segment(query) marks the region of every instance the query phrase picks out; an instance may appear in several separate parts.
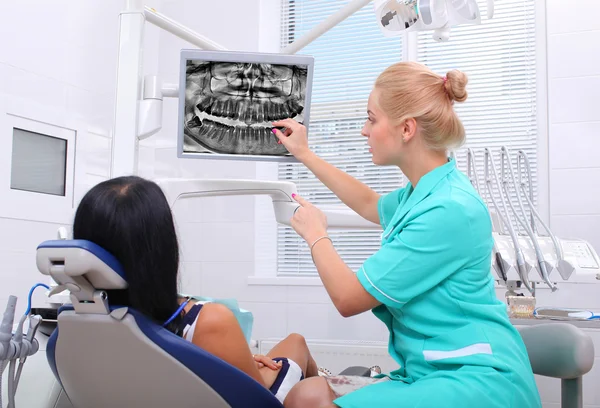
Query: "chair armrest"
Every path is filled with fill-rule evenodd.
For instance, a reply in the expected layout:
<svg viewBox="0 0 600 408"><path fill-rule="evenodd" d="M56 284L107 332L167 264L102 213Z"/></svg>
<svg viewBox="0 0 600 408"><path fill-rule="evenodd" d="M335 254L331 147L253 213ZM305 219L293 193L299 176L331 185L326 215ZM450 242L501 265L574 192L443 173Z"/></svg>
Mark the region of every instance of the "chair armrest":
<svg viewBox="0 0 600 408"><path fill-rule="evenodd" d="M589 372L593 365L595 355L593 341L583 330L568 323L557 323L546 323L523 327L518 329L525 344L534 373L540 375L557 378L566 379L578 378Z"/></svg>

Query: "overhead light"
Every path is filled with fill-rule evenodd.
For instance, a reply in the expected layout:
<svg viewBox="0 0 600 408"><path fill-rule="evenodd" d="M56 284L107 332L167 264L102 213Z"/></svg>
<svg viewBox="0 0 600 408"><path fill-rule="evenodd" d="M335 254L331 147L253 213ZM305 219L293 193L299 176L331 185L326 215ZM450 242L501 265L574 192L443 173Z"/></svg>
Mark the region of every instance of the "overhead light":
<svg viewBox="0 0 600 408"><path fill-rule="evenodd" d="M476 0L375 0L374 5L378 25L385 36L396 36L405 32L433 30L433 38L437 41L445 41L449 39L451 27L463 24L481 24L481 17L478 5ZM493 18L494 0L487 0L487 19Z"/></svg>

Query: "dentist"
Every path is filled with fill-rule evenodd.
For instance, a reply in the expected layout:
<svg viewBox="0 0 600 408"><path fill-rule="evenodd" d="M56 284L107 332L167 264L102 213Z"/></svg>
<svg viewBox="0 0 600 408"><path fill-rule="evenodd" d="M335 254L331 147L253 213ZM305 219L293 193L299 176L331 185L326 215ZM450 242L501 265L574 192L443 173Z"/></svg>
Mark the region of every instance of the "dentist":
<svg viewBox="0 0 600 408"><path fill-rule="evenodd" d="M486 207L468 180L448 157L448 149L463 144L465 131L453 108L454 102L465 102L467 77L455 69L442 78L423 65L412 62L402 62L391 66L378 76L368 101L368 118L361 132L367 139L374 165L397 165L409 181L407 186L382 196L364 184L318 157L309 149L305 127L291 119L274 122L274 126L287 128L285 134L275 129L279 141L346 205L367 220L381 224L383 231L381 247L355 273L342 261L327 233L327 220L322 212L301 197L295 197L301 206L291 220L292 227L308 244L323 285L340 314L346 318L371 310L389 329L389 352L400 368L377 378L345 377L313 377L298 383L287 396L285 407L405 407L536 408L541 404L526 350L519 334L509 321L504 304L496 298L490 269L493 240L490 217Z"/></svg>

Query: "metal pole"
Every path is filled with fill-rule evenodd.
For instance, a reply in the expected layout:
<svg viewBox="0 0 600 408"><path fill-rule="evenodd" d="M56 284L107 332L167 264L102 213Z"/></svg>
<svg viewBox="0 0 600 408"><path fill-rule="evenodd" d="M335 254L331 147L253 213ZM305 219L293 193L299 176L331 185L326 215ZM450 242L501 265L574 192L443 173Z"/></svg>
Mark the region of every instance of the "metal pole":
<svg viewBox="0 0 600 408"><path fill-rule="evenodd" d="M145 5L144 10L145 17L147 21L155 25L200 48L208 50L226 50L226 48L219 44L203 36L180 24L151 8Z"/></svg>
<svg viewBox="0 0 600 408"><path fill-rule="evenodd" d="M117 85L115 106L113 139L112 140L111 177L115 177L137 173L138 143L138 102L141 98L142 77L140 71L142 64L142 55L144 24L143 3L139 0L126 0L125 10L120 13L118 64L117 69Z"/></svg>
<svg viewBox="0 0 600 408"><path fill-rule="evenodd" d="M561 408L583 408L583 382L582 377L578 377L573 379L561 379Z"/></svg>

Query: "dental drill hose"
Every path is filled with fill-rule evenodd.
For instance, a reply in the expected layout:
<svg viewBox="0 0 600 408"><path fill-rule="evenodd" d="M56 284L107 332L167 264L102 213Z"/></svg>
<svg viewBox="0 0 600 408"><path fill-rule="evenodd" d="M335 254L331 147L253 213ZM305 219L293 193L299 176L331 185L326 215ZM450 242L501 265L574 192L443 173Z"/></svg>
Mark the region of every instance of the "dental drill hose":
<svg viewBox="0 0 600 408"><path fill-rule="evenodd" d="M527 187L525 183L521 178L521 162L523 160L529 185L530 194L524 194L524 196L532 213L532 227L535 234L535 219L540 223L547 233L551 240L555 249L557 259L556 266L559 273L564 280L568 280L575 268L569 263L564 260L564 255L563 250L555 235L554 234L547 225L536 209L533 200L531 185L532 185L531 168L527 155L522 149L518 151L517 167L519 175L521 189L525 191Z"/></svg>
<svg viewBox="0 0 600 408"><path fill-rule="evenodd" d="M14 354L10 360L10 363L8 376L8 408L15 408L15 403L16 385L15 376L17 361L18 358L26 354L29 348L23 342L23 327L24 323L27 318L27 314L25 314L20 319L11 342L14 346Z"/></svg>
<svg viewBox="0 0 600 408"><path fill-rule="evenodd" d="M482 198L485 201L486 207L489 207L485 194L482 194L481 189L479 184L478 175L476 171L475 154L472 148L467 148L467 175L471 183L476 189L477 192ZM495 258L496 264L498 268L500 277L505 283L508 278L504 266L504 261L500 252L497 247L496 241L494 238L493 249L493 254Z"/></svg>
<svg viewBox="0 0 600 408"><path fill-rule="evenodd" d="M27 351L26 355L21 357L19 362L19 366L15 378L14 387L15 393L18 386L22 370L26 360L27 360L27 356L35 354L39 349L39 344L36 338L35 340L35 335L42 321L41 317L37 315L29 317L29 327L28 332L25 338L25 344L27 344Z"/></svg>
<svg viewBox="0 0 600 408"><path fill-rule="evenodd" d="M514 215L517 220L525 230L530 239L533 246L540 269L540 273L543 279L553 292L558 289L550 280L546 266L546 262L542 253L536 236L532 228L528 224L525 219L527 217L526 212L521 199L521 193L520 186L516 181L509 152L507 148L504 145L501 149L502 161L503 166L506 158L507 165L514 187L518 205L524 218L520 217L510 198L507 183L503 183L504 188L509 199L508 201L511 209Z"/></svg>
<svg viewBox="0 0 600 408"><path fill-rule="evenodd" d="M21 318L18 324L14 336L12 330L16 308L17 297L12 295L9 297L6 309L0 327L0 408L3 407L2 398L2 375L6 367L10 361L8 376L8 385L7 389L9 401L7 408L15 408L15 401L16 391L22 370L24 364L28 356L35 354L39 349L39 344L35 338L36 331L42 320L40 316L30 316L31 306L31 299L34 289L40 286L50 289L47 285L39 283L32 287L29 293L27 310ZM23 329L24 323L29 317L29 330L24 337ZM19 360L19 366L16 371L16 366L17 360Z"/></svg>
<svg viewBox="0 0 600 408"><path fill-rule="evenodd" d="M498 210L498 215L503 225L507 228L514 246L517 265L517 271L521 281L532 295L535 296L535 291L528 278L527 268L524 259L522 251L520 247L509 217L507 207L502 190L501 184L498 177L493 157L490 150L486 148L484 151L485 175L486 186L490 195L490 198L494 206ZM489 174L489 168L491 163L492 173L495 181L498 186L498 191L500 199L502 203L502 210L493 195L492 180Z"/></svg>
<svg viewBox="0 0 600 408"><path fill-rule="evenodd" d="M3 407L2 396L2 379L3 373L7 365L7 360L2 360L0 363L0 407Z"/></svg>
<svg viewBox="0 0 600 408"><path fill-rule="evenodd" d="M12 328L14 321L15 311L16 309L17 297L12 295L9 298L7 306L0 327L0 360L4 360L11 356L14 352L14 346L11 342L12 336Z"/></svg>
<svg viewBox="0 0 600 408"><path fill-rule="evenodd" d="M8 374L8 403L7 408L14 408L15 406L15 400L14 402L15 396L14 383L14 379L16 364L16 359L14 359L10 361L10 362Z"/></svg>
<svg viewBox="0 0 600 408"><path fill-rule="evenodd" d="M15 345L11 342L12 338L12 330L17 300L16 296L10 295L8 301L7 306L3 316L2 322L0 325L0 359L1 363L0 380L0 408L2 405L2 375L7 364L15 352ZM8 392L10 397L10 389L9 387Z"/></svg>

